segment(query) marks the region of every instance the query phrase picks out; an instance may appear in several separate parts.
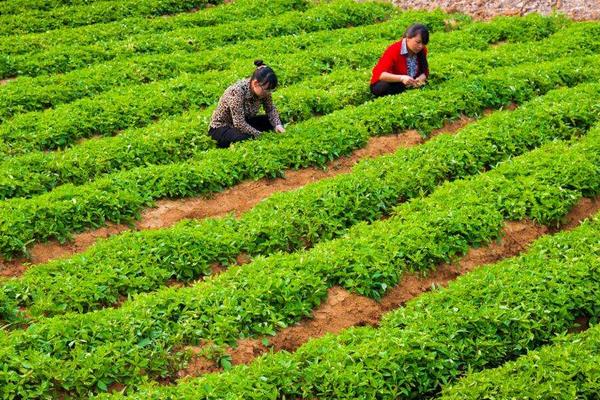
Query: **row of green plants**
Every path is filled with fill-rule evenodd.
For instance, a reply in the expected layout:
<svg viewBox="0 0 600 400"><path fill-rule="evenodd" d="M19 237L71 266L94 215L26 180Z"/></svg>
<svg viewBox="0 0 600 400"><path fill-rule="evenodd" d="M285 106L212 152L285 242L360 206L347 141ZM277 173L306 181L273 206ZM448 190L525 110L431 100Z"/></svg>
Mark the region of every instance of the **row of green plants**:
<svg viewBox="0 0 600 400"><path fill-rule="evenodd" d="M422 21L434 31L447 30L443 22L450 17L442 13L404 12L381 24L314 32L297 36L289 35L264 39L250 39L218 49L193 53L181 52L153 55L143 55L96 65L60 75L29 77L21 77L9 85L0 87L0 121L20 113L47 108L106 91L114 87L171 78L183 72L201 72L210 70L231 68L234 62L244 59L252 60L259 54L265 61L281 55L314 48L373 41L381 39L395 40L405 27L414 21ZM559 30L566 24L562 19L549 19L533 15L525 18L499 18L490 23L460 24L456 26L465 32L445 37L440 44L441 38L435 37L431 44L433 53L446 49L470 48L484 50L490 43L505 40L513 42L538 40L546 37Z"/></svg>
<svg viewBox="0 0 600 400"><path fill-rule="evenodd" d="M62 75L45 76L32 78L22 77L8 85L0 87L1 101L4 110L0 111L0 119L4 121L16 115L29 111L36 111L70 102L82 98L100 94L120 86L129 86L174 78L183 73L191 73L198 74L203 72L235 69L239 70L247 59L245 73L252 67L252 62L259 53L264 60L281 59L284 54L294 54L326 47L343 46L368 41L392 40L400 26L404 26L414 20L422 20L433 26L432 30L444 29L444 13L413 13L403 14L385 23L326 31L318 31L298 36L286 35L280 37L257 40L246 40L215 50L211 50L194 54L177 52L157 55L141 56L96 65ZM360 19L356 23L374 22ZM340 18L347 18L342 13Z"/></svg>
<svg viewBox="0 0 600 400"><path fill-rule="evenodd" d="M27 33L40 32L67 27L81 26L105 22L115 21L132 16L149 17L188 11L198 8L203 8L209 5L221 4L223 0L188 0L184 1L174 0L122 0L117 2L109 0L96 1L92 4L74 5L55 8L48 10L30 10L25 7L21 8L19 13L15 14L0 13L0 36L13 36ZM4 1L0 5L1 11Z"/></svg>
<svg viewBox="0 0 600 400"><path fill-rule="evenodd" d="M179 28L209 26L246 19L258 15L274 15L294 9L304 10L316 3L309 0L274 0L267 3L261 3L251 0L237 0L232 4L224 4L217 7L203 8L194 12L171 15L167 18L150 18L139 16L125 18L115 21L75 27L67 26L45 32L22 34L18 34L18 41L12 36L0 36L0 52L4 54L18 54L39 52L58 45L75 45L92 44L98 41L115 40L121 40L133 35L144 33L157 33L166 32ZM21 0L0 2L0 14L5 15L25 6L31 9L30 5ZM50 1L37 1L38 5L50 6Z"/></svg>
<svg viewBox="0 0 600 400"><path fill-rule="evenodd" d="M178 50L194 53L202 50L215 49L228 44L250 38L259 38L276 37L284 35L297 35L318 30L334 29L351 25L366 24L386 20L397 12L391 4L376 2L355 3L350 0L338 0L324 4L303 11L290 11L274 17L270 16L206 27L176 29L170 32L141 34L122 40L99 42L90 45L78 46L57 46L39 53L16 55L7 55L0 58L0 76L28 75L33 76L42 74L64 72L88 66L94 63L146 53L170 53Z"/></svg>
<svg viewBox="0 0 600 400"><path fill-rule="evenodd" d="M281 176L286 169L319 166L365 145L370 136L385 134L407 129L417 129L426 132L442 126L445 120L457 118L461 114L474 115L489 107L496 108L512 102L520 103L560 86L571 86L580 82L598 79L600 56L591 56L508 68L499 68L488 74L450 81L441 85L435 90L414 91L402 95L381 98L357 107L351 107L292 126L285 135L271 134L264 135L262 140L241 143L230 148L209 150L187 162L136 168L107 176L83 186L64 185L50 192L31 199L16 198L3 201L0 207L0 215L3 223L0 227L0 252L6 256L23 253L32 242L54 239L67 240L71 233L103 225L106 221L121 222L138 217L140 210L160 198L175 198L210 194L231 186L245 179ZM565 67L573 73L564 74Z"/></svg>
<svg viewBox="0 0 600 400"><path fill-rule="evenodd" d="M576 315L587 314L597 323L600 297L596 294L600 279L598 264L600 232L599 215L575 230L541 238L523 255L480 268L452 282L448 288L433 291L408 302L406 306L386 314L379 328L365 327L348 329L339 334L311 340L292 354L283 352L263 356L247 366L240 366L223 373L182 380L175 386L148 386L127 396L120 393L98 396L103 399L159 399L163 400L210 399L274 399L291 398L350 399L363 398L396 399L431 398L447 385L469 372L489 370L478 375L482 380L466 380L442 398L462 398L501 399L509 398L596 399L598 387L598 328L594 328L564 347L532 351L555 340L576 325ZM529 356L495 371L490 369L529 352Z"/></svg>
<svg viewBox="0 0 600 400"><path fill-rule="evenodd" d="M29 9L50 10L50 9L62 6L92 4L97 0L23 0L19 1L15 0L3 0L0 6L0 14L12 14L20 12L23 7Z"/></svg>
<svg viewBox="0 0 600 400"><path fill-rule="evenodd" d="M88 99L83 99L49 110L18 115L13 119L0 125L0 137L3 141L4 158L37 150L52 150L70 147L79 140L93 136L111 136L123 129L147 126L159 119L182 113L189 109L206 107L216 103L227 86L247 75L252 66L241 64L227 71L211 71L200 74L184 74L172 79L147 84L121 87ZM370 45L355 45L341 46L336 49L326 48L313 50L280 57L273 62L280 66L282 85L289 85L330 70L335 66L364 67L365 59L374 52ZM306 57L314 57L314 62L308 67L305 62ZM381 45L383 41L375 42Z"/></svg>
<svg viewBox="0 0 600 400"><path fill-rule="evenodd" d="M64 183L83 184L104 174L148 164L166 164L187 159L215 145L206 135L212 106L208 110L189 111L180 116L168 118L143 128L128 129L116 136L86 141L64 151L52 152L35 151L21 156L10 157L0 164L0 198L28 197L45 192ZM362 68L357 71L336 66L332 73L302 80L305 76L287 76L287 81L294 84L279 91L274 97L281 116L287 123L302 121L316 114L323 115L350 105L360 105L371 98L367 85L369 78L369 69ZM431 81L433 85L464 73L465 69L460 67L466 64L480 66L479 73L486 69L485 63L497 65L492 54L481 53L477 62L473 62L472 54L459 54L464 62L454 62L448 66L442 65ZM352 54L351 58L364 59L374 54L370 45L356 45L343 49L344 54ZM318 52L326 59L331 53L326 49ZM90 111L95 120L102 120L102 114L95 115ZM438 57L432 57L431 66L436 66ZM219 94L219 90L214 90L214 100ZM74 119L77 124L85 121ZM302 74L310 72L304 68ZM305 57L304 52L298 60ZM95 124L89 124L91 130ZM447 53L450 58L454 53ZM212 102L210 98L205 103ZM113 104L107 99L107 104ZM336 62L341 63L339 57Z"/></svg>
<svg viewBox="0 0 600 400"><path fill-rule="evenodd" d="M226 218L181 223L169 229L127 233L102 242L84 253L68 259L55 261L31 269L20 278L5 282L0 291L5 300L5 308L0 315L6 321L19 322L17 310L26 307L29 319L72 311L85 312L116 303L122 297L156 289L172 279L188 282L210 273L210 265L216 262L228 264L240 253L246 253L253 257L270 255L278 251L290 252L341 236L353 225L361 221L373 221L388 213L398 202L429 193L446 180L462 178L493 167L503 160L521 154L545 143L578 135L600 120L600 111L596 100L600 93L600 84L588 84L569 89L560 89L536 99L513 112L506 111L497 113L461 130L456 136L440 136L417 148L402 150L393 156L362 163L351 173L306 186L300 190L274 195L238 219Z"/></svg>
<svg viewBox="0 0 600 400"><path fill-rule="evenodd" d="M593 318L596 324L584 333L565 336L562 335L553 340L553 344L542 348L496 369L491 369L469 375L454 385L445 388L439 399L485 399L496 398L567 399L596 399L600 390L600 327L597 323L598 315ZM587 240L587 244L599 255L598 244ZM593 265L598 269L598 262Z"/></svg>
<svg viewBox="0 0 600 400"><path fill-rule="evenodd" d="M50 112L23 114L0 127L0 134L5 140L5 154L26 152L34 148L54 148L67 145L79 138L92 134L108 134L131 125L144 125L152 121L159 114L167 114L194 105L210 104L216 100L227 82L240 76L246 70L239 64L237 68L223 72L211 72L200 75L187 75L167 81L147 85L119 88L92 99L85 99L68 105L64 105ZM281 56L274 60L275 64L281 64L280 72L283 80L292 82L300 76L304 76L330 69L333 65L371 66L383 41L378 41L351 48L338 46L334 49L324 48L312 51L309 55L315 60L310 67L305 67L303 63L306 54L301 52L289 57ZM462 54L463 67L474 54ZM452 44L454 36L450 34L450 40L442 42L440 48L447 48L443 42ZM458 70L455 64L450 63L449 69ZM468 43L468 36L460 35ZM446 79L443 71L438 76ZM489 60L493 65L498 63L494 60Z"/></svg>
<svg viewBox="0 0 600 400"><path fill-rule="evenodd" d="M5 366L0 387L5 397L19 392L33 398L49 396L62 389L75 396L86 396L115 382L133 387L151 378L168 374L185 354L174 350L174 346L200 343L208 339L217 344L234 343L240 338L272 334L308 315L326 296L328 288L339 285L356 293L378 298L407 271L426 270L498 237L505 220L529 218L544 224L557 223L582 196L600 193L600 128L596 128L571 147L567 142L556 142L516 158L492 171L471 179L444 185L429 196L402 204L388 220L354 226L343 238L319 244L310 250L255 259L251 264L231 268L220 275L186 288L166 288L148 295L140 294L117 309L107 309L84 314L67 314L33 323L25 330L14 331L0 338L2 362ZM402 325L402 316L387 320L390 325ZM278 390L293 390L294 386L282 385ZM551 332L546 324L541 330L547 335ZM597 284L587 276L594 291ZM585 296L587 301L599 301L591 296ZM575 302L579 296L568 296ZM561 303L553 296L553 304Z"/></svg>
<svg viewBox="0 0 600 400"><path fill-rule="evenodd" d="M45 192L64 183L83 184L104 174L148 164L165 164L182 161L214 146L213 142L206 136L210 109L194 112L188 112L179 117L169 118L144 128L124 131L117 136L99 140L92 140L63 151L47 153L37 152L10 158L0 164L0 198L27 197ZM544 61L569 53L582 51L575 44L584 38L589 42L582 54L594 52L600 42L593 39L600 36L600 24L578 25L560 32L541 42L507 45L484 52L476 50L467 50L433 54L429 62L433 72L430 79L430 84L435 85L449 79L480 73L490 68L536 60ZM358 105L370 99L367 84L371 65L365 69L353 70L336 68L334 72L285 88L273 96L283 120L295 122L310 118L315 113L322 115L349 105ZM377 57L374 45L365 44L348 47L344 52L357 58L369 60ZM331 54L326 49L323 54ZM339 57L335 63L341 64Z"/></svg>
<svg viewBox="0 0 600 400"><path fill-rule="evenodd" d="M102 175L145 165L164 164L184 161L203 151L216 147L214 141L207 135L209 120L215 106L209 106L208 109L189 111L175 117L170 117L143 128L128 129L116 136L89 140L63 151L51 152L36 151L29 154L9 158L0 164L0 196L4 199L14 197L28 197L45 192L65 183L84 184ZM369 77L365 70L358 72L348 68L336 69L333 73L303 80L279 90L276 95L278 112L284 120L297 122L305 120L318 113L322 114L331 112L350 104L361 104L371 98L367 85Z"/></svg>

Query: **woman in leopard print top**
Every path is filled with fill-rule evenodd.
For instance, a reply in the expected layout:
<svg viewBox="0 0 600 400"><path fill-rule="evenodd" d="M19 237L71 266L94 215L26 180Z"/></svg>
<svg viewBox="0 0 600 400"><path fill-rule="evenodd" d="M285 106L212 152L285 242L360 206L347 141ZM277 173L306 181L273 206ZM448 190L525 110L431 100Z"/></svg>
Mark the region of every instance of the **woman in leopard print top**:
<svg viewBox="0 0 600 400"><path fill-rule="evenodd" d="M220 99L217 107L212 116L209 129L209 134L221 148L229 147L231 143L258 137L263 131L274 130L282 134L285 130L280 120L278 112L272 102L271 92L277 87L277 78L272 69L264 64L261 59L255 62L256 69L251 77L239 81L227 88ZM266 115L257 115L261 104L264 108Z"/></svg>

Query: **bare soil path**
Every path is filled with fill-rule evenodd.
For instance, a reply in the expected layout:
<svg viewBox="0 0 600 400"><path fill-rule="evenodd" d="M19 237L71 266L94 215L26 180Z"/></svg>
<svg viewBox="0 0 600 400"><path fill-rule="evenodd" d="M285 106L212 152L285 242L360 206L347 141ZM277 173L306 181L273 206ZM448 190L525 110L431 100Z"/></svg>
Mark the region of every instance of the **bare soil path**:
<svg viewBox="0 0 600 400"><path fill-rule="evenodd" d="M493 263L520 254L526 250L532 242L546 234L575 228L585 219L600 211L600 197L592 199L583 198L565 218L563 224L558 228L552 229L527 221L508 222L504 227L502 239L480 248L474 248L454 263L441 265L426 274L405 274L398 285L390 289L380 302L348 292L340 287L334 287L329 290L327 300L313 312L312 318L306 319L295 325L282 330L275 335L262 338L240 340L235 348L229 348L227 352L233 365L247 364L259 356L270 351L294 351L309 340L330 333L337 333L344 329L354 326L377 326L383 314L401 306L410 300L430 290L434 287L446 286L458 277L486 264ZM193 357L187 368L178 372L173 380L190 376L198 376L206 373L223 371L216 361L199 355ZM573 331L581 331L588 327L586 316L577 317ZM191 347L192 353L200 353L203 348Z"/></svg>
<svg viewBox="0 0 600 400"><path fill-rule="evenodd" d="M359 149L348 156L342 157L329 163L325 169L311 168L286 171L283 178L269 179L262 179L255 181L246 181L208 198L200 197L194 198L158 201L156 207L145 210L133 228L137 230L168 228L183 219L217 217L232 213L238 216L254 207L257 203L275 193L293 190L323 179L350 172L353 166L361 160L392 153L401 148L413 147L426 141L417 131L410 130L405 132L371 138L365 148ZM71 242L61 244L57 241L35 244L30 250L30 258L19 258L12 260L0 260L0 277L19 276L31 265L47 262L56 259L65 258L84 251L101 239L132 229L129 225L108 224L107 226L75 235ZM427 139L442 134L453 134L472 121L472 118L462 117L432 132ZM493 110L486 110L484 114L489 114Z"/></svg>

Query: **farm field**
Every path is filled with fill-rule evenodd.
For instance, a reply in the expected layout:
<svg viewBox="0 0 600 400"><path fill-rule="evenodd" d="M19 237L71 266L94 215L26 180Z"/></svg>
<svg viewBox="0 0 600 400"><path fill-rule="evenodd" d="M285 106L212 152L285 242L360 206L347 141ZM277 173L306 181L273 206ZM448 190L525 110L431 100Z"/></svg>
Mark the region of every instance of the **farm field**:
<svg viewBox="0 0 600 400"><path fill-rule="evenodd" d="M481 18L440 10L416 10L386 2L342 0L138 0L2 0L0 8L0 399L506 399L511 398L594 399L599 397L600 301L600 20L572 20L561 14ZM280 86L271 94L286 129L220 149L206 131L223 90L252 73L254 59L262 59L276 72ZM425 87L375 99L368 88L372 69L387 46L400 39L406 27L417 22L429 27L428 61L431 74Z"/></svg>

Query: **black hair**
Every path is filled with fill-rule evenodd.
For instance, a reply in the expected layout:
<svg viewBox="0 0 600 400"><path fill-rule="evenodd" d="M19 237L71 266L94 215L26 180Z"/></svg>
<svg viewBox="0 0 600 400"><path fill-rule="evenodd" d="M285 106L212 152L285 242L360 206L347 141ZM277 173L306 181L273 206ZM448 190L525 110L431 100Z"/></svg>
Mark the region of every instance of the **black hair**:
<svg viewBox="0 0 600 400"><path fill-rule="evenodd" d="M422 43L425 45L427 45L429 41L429 31L427 27L423 24L415 23L408 27L403 35L403 38L412 38L418 35L421 35Z"/></svg>
<svg viewBox="0 0 600 400"><path fill-rule="evenodd" d="M268 66L261 60L255 60L253 64L257 67L251 77L251 80L256 80L260 85L266 89L272 90L276 88L278 84L278 80L273 70Z"/></svg>
<svg viewBox="0 0 600 400"><path fill-rule="evenodd" d="M427 45L429 41L429 31L427 27L423 24L415 23L408 27L403 35L403 38L412 38L418 35L421 35L422 43L425 45ZM419 66L419 70L422 71L428 69L428 60L423 51L421 51L417 54L417 58Z"/></svg>

